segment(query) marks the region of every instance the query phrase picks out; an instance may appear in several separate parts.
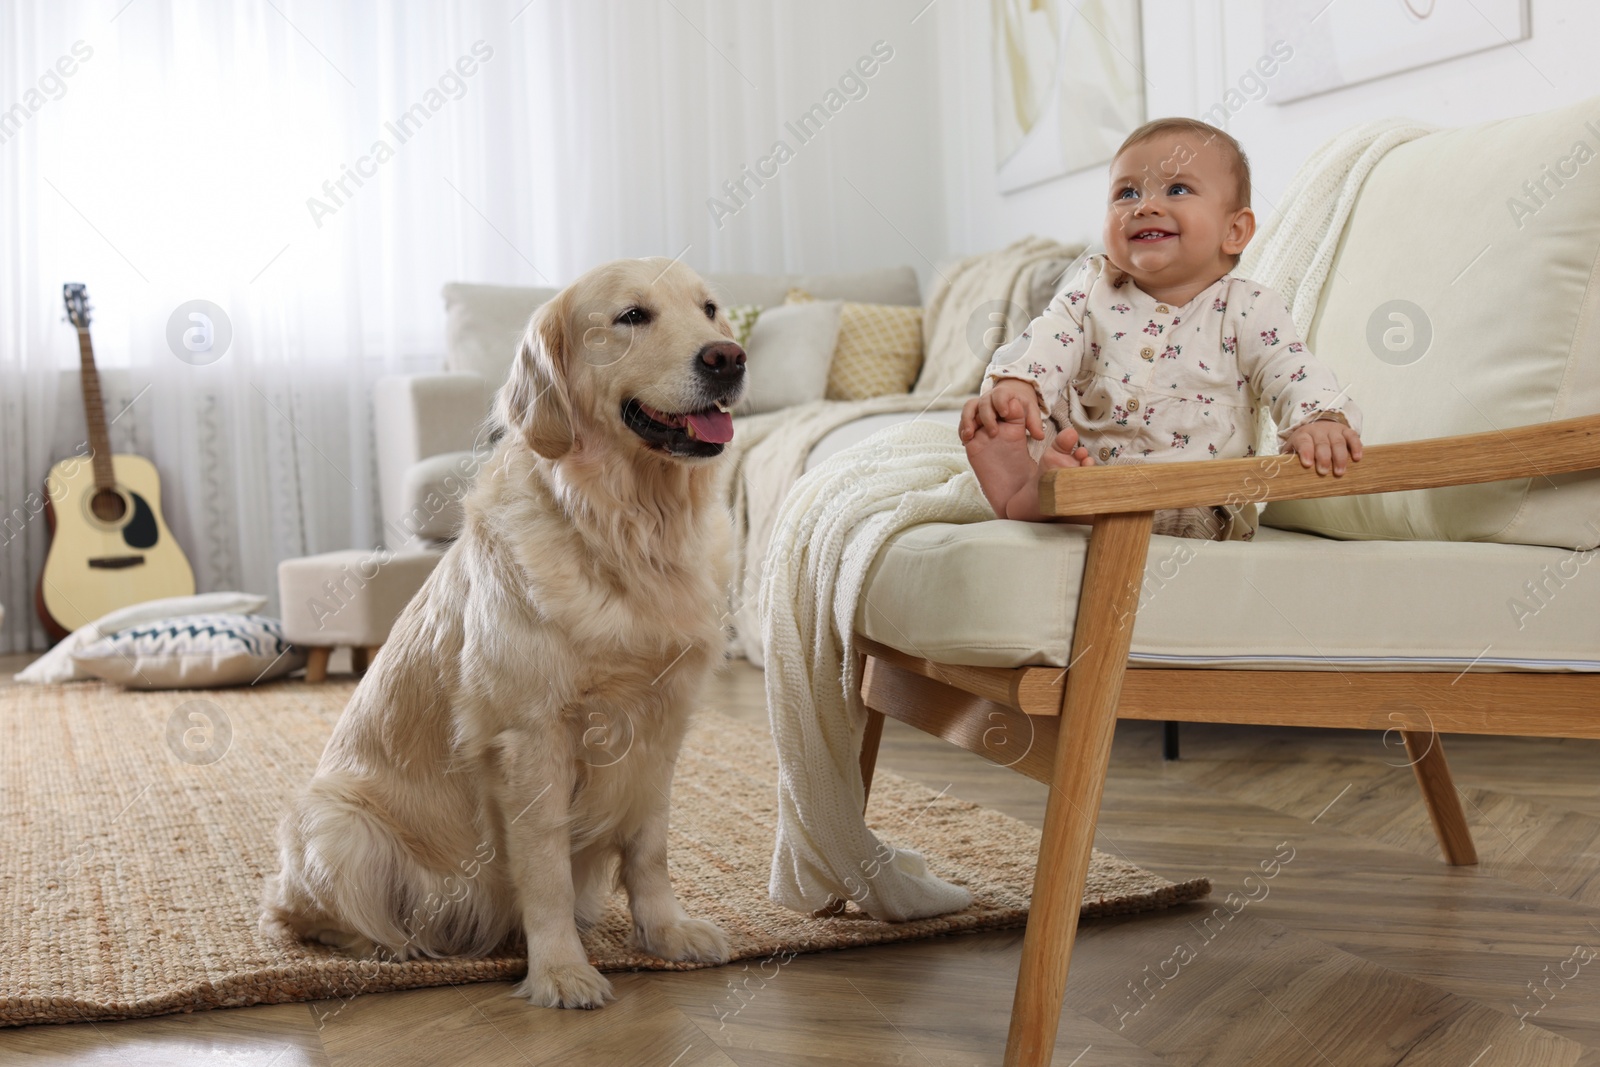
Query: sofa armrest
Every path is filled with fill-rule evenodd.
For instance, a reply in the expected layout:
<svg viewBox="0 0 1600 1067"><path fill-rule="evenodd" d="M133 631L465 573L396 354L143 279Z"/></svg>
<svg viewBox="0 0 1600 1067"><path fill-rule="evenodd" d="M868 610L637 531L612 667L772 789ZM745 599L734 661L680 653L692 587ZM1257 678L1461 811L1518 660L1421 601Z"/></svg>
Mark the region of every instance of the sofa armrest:
<svg viewBox="0 0 1600 1067"><path fill-rule="evenodd" d="M1319 475L1290 454L1232 460L1098 466L1053 470L1040 477L1040 507L1047 515L1137 512L1217 504L1236 505L1277 500L1371 494L1543 476L1600 469L1600 414L1477 434L1363 447L1363 460L1351 464L1343 476Z"/></svg>
<svg viewBox="0 0 1600 1067"><path fill-rule="evenodd" d="M445 453L470 452L475 447L493 398L493 387L480 375L465 372L421 375L384 376L374 386L374 417L385 544L395 551L418 542L417 533L406 525L406 473L419 461Z"/></svg>

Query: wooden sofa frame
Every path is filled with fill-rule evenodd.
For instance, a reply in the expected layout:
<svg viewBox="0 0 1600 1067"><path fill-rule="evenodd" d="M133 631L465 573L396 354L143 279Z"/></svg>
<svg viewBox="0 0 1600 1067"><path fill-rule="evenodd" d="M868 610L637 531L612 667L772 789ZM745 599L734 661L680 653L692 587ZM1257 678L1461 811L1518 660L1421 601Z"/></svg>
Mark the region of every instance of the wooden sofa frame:
<svg viewBox="0 0 1600 1067"><path fill-rule="evenodd" d="M862 778L869 790L885 716L896 718L1051 786L1004 1059L1006 1067L1041 1067L1051 1060L1117 718L1176 721L1401 730L1444 855L1452 865L1478 861L1439 737L1440 732L1600 738L1600 674L1270 671L1203 669L1126 669L1155 510L1177 507L1394 492L1600 469L1600 414L1515 429L1364 448L1364 458L1341 477L1319 476L1288 455L1198 463L1094 467L1052 472L1041 479L1041 502L1047 514L1094 514L1068 667L985 668L934 663L855 635L868 720L861 755ZM993 743L996 715L1026 723L1029 738L1021 753Z"/></svg>

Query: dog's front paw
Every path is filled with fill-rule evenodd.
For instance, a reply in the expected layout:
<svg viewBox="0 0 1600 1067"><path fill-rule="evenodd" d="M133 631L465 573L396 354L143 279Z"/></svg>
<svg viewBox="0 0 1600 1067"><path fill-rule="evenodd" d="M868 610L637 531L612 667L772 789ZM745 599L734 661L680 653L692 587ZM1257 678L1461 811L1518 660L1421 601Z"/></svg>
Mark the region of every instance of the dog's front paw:
<svg viewBox="0 0 1600 1067"><path fill-rule="evenodd" d="M587 963L565 963L540 965L535 963L531 965L526 979L513 990L513 995L523 997L535 1006L592 1009L601 1007L615 997L610 982L597 970Z"/></svg>
<svg viewBox="0 0 1600 1067"><path fill-rule="evenodd" d="M670 961L690 961L712 963L726 963L730 954L727 938L718 926L704 920L684 919L679 921L650 929L636 928L638 940L645 951Z"/></svg>

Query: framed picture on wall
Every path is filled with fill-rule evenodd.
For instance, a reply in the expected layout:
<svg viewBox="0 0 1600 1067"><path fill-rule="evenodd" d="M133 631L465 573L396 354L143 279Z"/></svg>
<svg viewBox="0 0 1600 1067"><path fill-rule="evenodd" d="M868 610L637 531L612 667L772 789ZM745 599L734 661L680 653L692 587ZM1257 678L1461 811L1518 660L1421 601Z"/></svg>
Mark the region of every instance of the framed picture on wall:
<svg viewBox="0 0 1600 1067"><path fill-rule="evenodd" d="M998 187L1004 193L1110 161L1123 139L1145 120L1139 4L1130 0L990 0L993 30L994 92Z"/></svg>
<svg viewBox="0 0 1600 1067"><path fill-rule="evenodd" d="M1528 0L1472 0L1471 4L1445 0L1274 0L1262 5L1265 42L1286 41L1294 50L1293 60L1285 63L1274 83L1271 102L1279 104L1529 38L1531 32Z"/></svg>

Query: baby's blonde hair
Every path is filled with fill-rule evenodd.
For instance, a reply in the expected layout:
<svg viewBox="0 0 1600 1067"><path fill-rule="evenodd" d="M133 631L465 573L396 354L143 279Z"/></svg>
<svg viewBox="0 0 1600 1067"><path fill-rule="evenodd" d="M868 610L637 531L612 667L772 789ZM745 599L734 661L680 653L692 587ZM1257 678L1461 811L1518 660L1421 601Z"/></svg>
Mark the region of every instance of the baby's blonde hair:
<svg viewBox="0 0 1600 1067"><path fill-rule="evenodd" d="M1200 146L1215 145L1222 150L1236 179L1234 212L1251 207L1251 176L1248 158L1239 143L1225 131L1200 120L1179 116L1151 120L1129 134L1115 154L1114 159L1133 146L1169 133L1190 134L1200 140ZM1240 256L1232 257L1236 265Z"/></svg>

